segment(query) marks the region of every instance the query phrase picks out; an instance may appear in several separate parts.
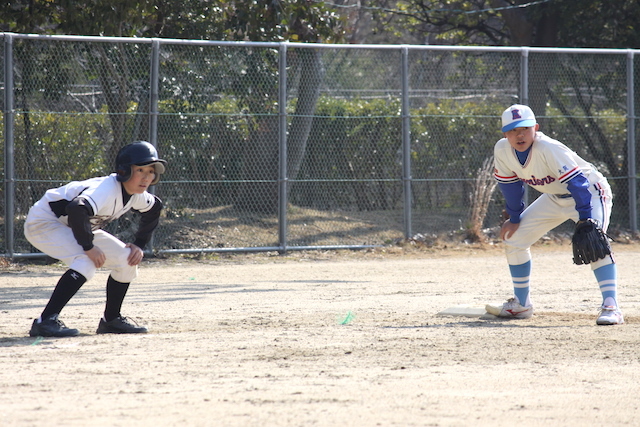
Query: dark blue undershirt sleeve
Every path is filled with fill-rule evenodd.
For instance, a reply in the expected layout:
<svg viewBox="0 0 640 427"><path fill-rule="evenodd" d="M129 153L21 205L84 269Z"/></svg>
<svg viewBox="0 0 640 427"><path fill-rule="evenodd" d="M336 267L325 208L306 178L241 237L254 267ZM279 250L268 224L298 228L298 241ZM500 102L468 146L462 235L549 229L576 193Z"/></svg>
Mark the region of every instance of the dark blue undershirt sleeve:
<svg viewBox="0 0 640 427"><path fill-rule="evenodd" d="M66 207L65 212L68 217L68 223L78 244L82 246L83 250L87 251L93 248L93 233L90 221L90 217L94 215L93 210L90 205L84 203L84 199L74 198Z"/></svg>
<svg viewBox="0 0 640 427"><path fill-rule="evenodd" d="M585 220L591 217L592 206L591 205L591 200L592 196L589 190L590 185L586 177L581 173L567 182L568 189L576 203L576 209L579 214L579 220Z"/></svg>
<svg viewBox="0 0 640 427"><path fill-rule="evenodd" d="M506 184L504 183L498 183L499 187L505 199L505 208L510 218L510 222L515 223L520 223L520 216L524 209L524 185L521 181Z"/></svg>
<svg viewBox="0 0 640 427"><path fill-rule="evenodd" d="M155 200L154 204L150 210L141 214L141 217L138 229L135 236L135 240L133 243L141 249L144 249L146 245L150 240L153 232L159 223L160 214L163 207L161 199L154 195Z"/></svg>

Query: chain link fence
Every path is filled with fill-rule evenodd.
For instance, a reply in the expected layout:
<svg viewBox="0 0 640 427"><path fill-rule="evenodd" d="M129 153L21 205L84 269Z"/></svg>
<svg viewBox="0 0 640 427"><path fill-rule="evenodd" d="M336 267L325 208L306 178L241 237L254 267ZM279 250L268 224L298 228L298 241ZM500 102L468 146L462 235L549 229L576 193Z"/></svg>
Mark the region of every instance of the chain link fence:
<svg viewBox="0 0 640 427"><path fill-rule="evenodd" d="M0 33L4 43L2 87L2 196L0 237L6 257L39 256L23 237L22 226L29 208L49 187L113 172L115 155L120 147L135 140L150 140L170 166L153 190L167 206L150 248L157 253L235 251L281 251L315 248L358 248L381 245L422 234L431 235L499 226L503 201L497 191L487 198L485 188L492 180L478 180L479 173L491 177L485 167L500 136L500 113L514 102L532 105L544 132L561 141L598 166L612 183L615 205L610 230L637 230L635 104L637 50L620 50L260 43L66 36L41 36ZM111 224L109 230L126 241L136 231L133 213ZM477 212L487 213L478 220Z"/></svg>

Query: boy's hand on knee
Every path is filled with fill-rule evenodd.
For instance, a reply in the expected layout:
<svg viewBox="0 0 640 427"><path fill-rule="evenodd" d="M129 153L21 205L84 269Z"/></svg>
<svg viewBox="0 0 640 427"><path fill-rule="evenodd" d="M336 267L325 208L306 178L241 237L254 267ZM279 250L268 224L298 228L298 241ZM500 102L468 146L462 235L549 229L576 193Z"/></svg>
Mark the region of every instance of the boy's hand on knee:
<svg viewBox="0 0 640 427"><path fill-rule="evenodd" d="M102 250L99 247L95 246L89 250L85 252L94 264L96 268L99 268L103 266L106 260L106 256Z"/></svg>
<svg viewBox="0 0 640 427"><path fill-rule="evenodd" d="M502 240L505 240L511 237L519 227L519 223L513 223L508 220L503 223L503 224L501 228L500 236Z"/></svg>
<svg viewBox="0 0 640 427"><path fill-rule="evenodd" d="M142 260L144 256L142 249L135 245L131 243L127 243L126 247L130 248L130 253L127 260L129 265L132 266L138 265Z"/></svg>

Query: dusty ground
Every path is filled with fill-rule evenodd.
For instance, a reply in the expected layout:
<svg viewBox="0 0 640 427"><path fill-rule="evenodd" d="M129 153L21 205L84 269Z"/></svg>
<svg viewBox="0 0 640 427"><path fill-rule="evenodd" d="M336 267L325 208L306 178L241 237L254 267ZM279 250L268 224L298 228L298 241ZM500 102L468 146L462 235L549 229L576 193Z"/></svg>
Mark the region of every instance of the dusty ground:
<svg viewBox="0 0 640 427"><path fill-rule="evenodd" d="M364 252L310 252L285 255L263 254L202 259L171 258L145 260L138 282L131 287L123 312L149 327L149 334L131 336L95 335L104 300L105 271L86 284L61 314L67 325L82 330L80 337L61 339L27 337L31 321L42 309L63 269L60 265L5 265L0 273L0 426L335 426L512 426L562 426L639 425L640 412L640 283L640 245L614 246L619 264L620 294L627 322L624 326L595 326L600 296L589 268L572 265L568 246L534 246L533 301L537 314L530 320L510 321L438 316L439 311L458 305L482 306L488 302L501 302L512 292L501 248L458 248L447 250L383 250Z"/></svg>

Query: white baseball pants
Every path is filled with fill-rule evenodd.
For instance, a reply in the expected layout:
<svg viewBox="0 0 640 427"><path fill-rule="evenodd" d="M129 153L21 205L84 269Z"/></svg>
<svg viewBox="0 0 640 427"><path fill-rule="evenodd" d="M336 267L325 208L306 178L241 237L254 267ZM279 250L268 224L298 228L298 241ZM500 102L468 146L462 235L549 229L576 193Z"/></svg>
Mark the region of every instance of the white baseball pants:
<svg viewBox="0 0 640 427"><path fill-rule="evenodd" d="M531 260L530 247L546 233L569 219L575 222L579 221L579 215L575 207L575 200L571 197L564 198L554 195L544 193L525 209L521 216L521 222L515 233L509 238L505 240L507 260L510 265L519 265ZM592 218L598 221L605 233L609 224L612 205L612 194L609 186L600 184L591 185L592 201ZM590 264L591 268L595 269L612 262L609 256L604 259Z"/></svg>
<svg viewBox="0 0 640 427"><path fill-rule="evenodd" d="M76 241L71 228L53 219L35 218L30 211L25 224L24 230L25 236L32 245L44 253L63 262L70 268L80 273L89 281L95 274L96 268L93 262L85 253L83 249ZM112 235L102 230L95 230L93 244L101 249L106 254L106 261L102 268L111 270L111 275L117 282L129 283L137 277L137 266L130 266L127 261L130 251L123 242Z"/></svg>

